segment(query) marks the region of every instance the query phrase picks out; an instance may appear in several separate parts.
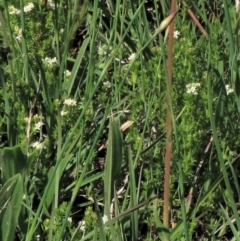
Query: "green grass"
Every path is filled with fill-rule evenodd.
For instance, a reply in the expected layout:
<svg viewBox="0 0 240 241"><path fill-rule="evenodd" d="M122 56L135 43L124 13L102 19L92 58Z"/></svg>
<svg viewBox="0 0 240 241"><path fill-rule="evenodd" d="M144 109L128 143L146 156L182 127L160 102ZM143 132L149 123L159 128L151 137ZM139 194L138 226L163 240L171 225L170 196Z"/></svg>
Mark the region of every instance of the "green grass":
<svg viewBox="0 0 240 241"><path fill-rule="evenodd" d="M0 37L0 77L1 137L0 230L1 240L47 240L51 241L70 240L147 240L212 240L239 240L240 220L238 212L240 195L239 178L239 125L240 103L239 94L239 14L230 0L207 2L202 0L193 2L187 1L180 5L180 11L175 12L175 1L112 1L102 2L93 0L75 1L32 1L2 0L0 11L1 32Z"/></svg>

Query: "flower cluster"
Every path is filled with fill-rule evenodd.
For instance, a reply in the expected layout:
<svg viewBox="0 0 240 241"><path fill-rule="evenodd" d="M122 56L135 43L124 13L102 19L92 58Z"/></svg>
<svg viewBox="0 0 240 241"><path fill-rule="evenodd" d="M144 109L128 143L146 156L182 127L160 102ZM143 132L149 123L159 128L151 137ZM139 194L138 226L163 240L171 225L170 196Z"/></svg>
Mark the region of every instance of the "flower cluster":
<svg viewBox="0 0 240 241"><path fill-rule="evenodd" d="M85 220L83 220L78 223L78 224L80 228L80 230L84 232L86 229L86 224ZM108 218L105 214L102 218L102 221L104 225L108 220Z"/></svg>
<svg viewBox="0 0 240 241"><path fill-rule="evenodd" d="M40 122L37 122L34 129L38 131L39 131L44 124L42 121L38 121Z"/></svg>
<svg viewBox="0 0 240 241"><path fill-rule="evenodd" d="M191 94L196 95L198 94L197 89L201 86L200 83L190 83L192 84L188 84L186 85L187 91L187 93Z"/></svg>
<svg viewBox="0 0 240 241"><path fill-rule="evenodd" d="M79 224L80 230L84 232L86 228L86 222L83 220L79 222Z"/></svg>
<svg viewBox="0 0 240 241"><path fill-rule="evenodd" d="M24 7L24 12L26 13L31 11L34 7L33 3L27 3L29 4Z"/></svg>
<svg viewBox="0 0 240 241"><path fill-rule="evenodd" d="M60 112L60 114L62 117L68 114L68 112L63 110Z"/></svg>
<svg viewBox="0 0 240 241"><path fill-rule="evenodd" d="M105 214L102 218L103 224L105 224L108 220L107 214L106 216Z"/></svg>
<svg viewBox="0 0 240 241"><path fill-rule="evenodd" d="M225 85L226 91L228 96L229 94L234 92L233 88L229 87L231 86L227 84L226 87Z"/></svg>
<svg viewBox="0 0 240 241"><path fill-rule="evenodd" d="M66 99L63 104L64 104L68 106L76 106L76 100L70 99Z"/></svg>
<svg viewBox="0 0 240 241"><path fill-rule="evenodd" d="M40 141L37 141L35 142L31 145L32 147L38 149L36 150L41 150L44 146L44 144L39 142Z"/></svg>
<svg viewBox="0 0 240 241"><path fill-rule="evenodd" d="M135 58L136 54L134 53L133 53L129 56L128 60L131 61Z"/></svg>
<svg viewBox="0 0 240 241"><path fill-rule="evenodd" d="M20 14L20 10L15 8L13 5L12 5L8 7L8 10L10 15L16 15Z"/></svg>
<svg viewBox="0 0 240 241"><path fill-rule="evenodd" d="M105 50L106 46L105 45L101 46L99 44L98 49L98 54L101 56L107 55L107 52Z"/></svg>
<svg viewBox="0 0 240 241"><path fill-rule="evenodd" d="M53 58L45 57L43 60L44 63L49 66L54 66L52 65L57 64L57 62L58 62L56 57Z"/></svg>
<svg viewBox="0 0 240 241"><path fill-rule="evenodd" d="M55 5L54 1L50 0L47 1L47 6L52 9L55 9Z"/></svg>
<svg viewBox="0 0 240 241"><path fill-rule="evenodd" d="M174 30L173 37L176 39L178 39L180 35L180 31L176 30L175 32Z"/></svg>
<svg viewBox="0 0 240 241"><path fill-rule="evenodd" d="M17 36L16 37L17 40L20 41L21 41L22 35L22 29L17 26L15 26L14 30Z"/></svg>
<svg viewBox="0 0 240 241"><path fill-rule="evenodd" d="M12 5L8 7L9 14L12 15L18 15L22 12L20 10L16 8ZM34 9L34 4L32 3L28 3L25 7L24 5L23 11L26 13L32 11L33 7Z"/></svg>
<svg viewBox="0 0 240 241"><path fill-rule="evenodd" d="M107 82L103 82L103 86L107 89L111 88L111 84L110 81L105 81Z"/></svg>
<svg viewBox="0 0 240 241"><path fill-rule="evenodd" d="M69 70L65 70L67 71L64 71L64 73L66 77L70 77L71 73Z"/></svg>
<svg viewBox="0 0 240 241"><path fill-rule="evenodd" d="M65 106L62 110L61 109L60 114L62 117L67 115L69 112L70 111L66 110L67 108L66 106L71 107L75 106L77 105L77 101L73 99L69 98L70 99L65 99L63 103ZM60 106L60 103L58 99L56 102L57 103L59 103L56 105Z"/></svg>

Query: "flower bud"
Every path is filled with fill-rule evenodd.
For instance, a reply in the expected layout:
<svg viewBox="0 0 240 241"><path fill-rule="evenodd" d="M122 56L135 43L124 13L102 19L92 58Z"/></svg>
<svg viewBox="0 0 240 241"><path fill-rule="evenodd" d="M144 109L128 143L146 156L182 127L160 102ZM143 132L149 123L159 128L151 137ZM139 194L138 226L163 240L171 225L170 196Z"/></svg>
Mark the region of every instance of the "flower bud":
<svg viewBox="0 0 240 241"><path fill-rule="evenodd" d="M167 28L170 24L178 12L180 10L178 10L174 12L162 21L160 25L156 30L154 35L157 35L158 34Z"/></svg>

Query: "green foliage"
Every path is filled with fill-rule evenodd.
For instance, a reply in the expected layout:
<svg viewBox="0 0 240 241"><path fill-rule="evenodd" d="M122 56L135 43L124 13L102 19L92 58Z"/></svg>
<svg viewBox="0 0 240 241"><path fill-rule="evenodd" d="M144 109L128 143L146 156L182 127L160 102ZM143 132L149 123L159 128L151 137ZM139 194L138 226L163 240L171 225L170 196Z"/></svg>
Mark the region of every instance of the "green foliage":
<svg viewBox="0 0 240 241"><path fill-rule="evenodd" d="M19 215L22 207L23 189L23 180L20 174L17 174L12 177L8 179L2 187L0 192L1 198L0 202L1 204L0 222L1 224L1 239L5 241L9 241L14 240L15 232L16 227L17 227Z"/></svg>
<svg viewBox="0 0 240 241"><path fill-rule="evenodd" d="M0 203L1 240L13 241L16 235L19 240L177 240L237 240L240 223L237 206L240 195L238 180L239 124L240 103L239 98L239 47L238 14L229 1L207 3L203 1L189 2L189 7L198 18L208 33L208 38L203 36L183 5L174 22L173 83L170 108L174 126L173 130L170 196L171 226L168 230L162 224L164 192L164 168L166 141L166 115L167 109L166 94L169 89L167 70L168 38L152 35L169 13L170 1L109 1L105 3L97 1L33 1L3 1L1 4L0 60L0 100L1 154L0 158L1 172Z"/></svg>

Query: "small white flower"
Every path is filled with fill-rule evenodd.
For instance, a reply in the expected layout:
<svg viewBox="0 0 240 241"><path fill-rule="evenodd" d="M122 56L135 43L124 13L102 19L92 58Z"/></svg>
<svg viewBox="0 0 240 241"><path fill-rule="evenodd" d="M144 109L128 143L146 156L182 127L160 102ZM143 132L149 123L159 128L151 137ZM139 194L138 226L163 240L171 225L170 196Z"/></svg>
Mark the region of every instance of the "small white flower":
<svg viewBox="0 0 240 241"><path fill-rule="evenodd" d="M55 9L55 4L52 0L48 0L48 2L47 2L49 7L53 9Z"/></svg>
<svg viewBox="0 0 240 241"><path fill-rule="evenodd" d="M12 4L11 6L8 7L9 14L11 15L15 15L16 13L16 15L20 14L20 10L15 8Z"/></svg>
<svg viewBox="0 0 240 241"><path fill-rule="evenodd" d="M36 150L41 150L43 147L44 146L43 143L41 143L37 141L35 142L31 145L32 147L38 149Z"/></svg>
<svg viewBox="0 0 240 241"><path fill-rule="evenodd" d="M68 112L63 110L60 112L60 114L62 117L66 115L67 115Z"/></svg>
<svg viewBox="0 0 240 241"><path fill-rule="evenodd" d="M134 53L133 53L129 56L128 60L130 61L134 59L136 54Z"/></svg>
<svg viewBox="0 0 240 241"><path fill-rule="evenodd" d="M178 39L180 35L180 31L176 30L175 30L173 34L173 37L176 39Z"/></svg>
<svg viewBox="0 0 240 241"><path fill-rule="evenodd" d="M15 26L14 30L17 36L16 37L17 40L20 41L22 37L22 29L17 26Z"/></svg>
<svg viewBox="0 0 240 241"><path fill-rule="evenodd" d="M68 106L76 106L76 100L70 99L66 99L63 104L64 104Z"/></svg>
<svg viewBox="0 0 240 241"><path fill-rule="evenodd" d="M234 92L233 88L230 87L230 85L227 85L225 86L226 90L228 96L229 94Z"/></svg>
<svg viewBox="0 0 240 241"><path fill-rule="evenodd" d="M186 85L187 91L187 93L195 95L199 94L197 92L197 88L201 87L200 86L200 83L190 83L192 84L188 84Z"/></svg>
<svg viewBox="0 0 240 241"><path fill-rule="evenodd" d="M34 4L32 3L27 3L29 4L25 6L23 10L24 10L25 13L29 12L34 8Z"/></svg>
<svg viewBox="0 0 240 241"><path fill-rule="evenodd" d="M69 70L65 70L67 71L64 71L65 76L68 77L72 74L71 73Z"/></svg>
<svg viewBox="0 0 240 241"><path fill-rule="evenodd" d="M86 227L86 224L84 220L83 220L79 222L80 230L85 231Z"/></svg>
<svg viewBox="0 0 240 241"><path fill-rule="evenodd" d="M104 82L103 83L104 87L109 88L111 87L111 83L108 81Z"/></svg>
<svg viewBox="0 0 240 241"><path fill-rule="evenodd" d="M40 235L36 235L35 237L37 241L40 240Z"/></svg>
<svg viewBox="0 0 240 241"><path fill-rule="evenodd" d="M40 121L36 123L35 126L35 130L40 130L41 128L44 124L42 121Z"/></svg>
<svg viewBox="0 0 240 241"><path fill-rule="evenodd" d="M100 45L98 48L98 54L102 56L105 55L107 55L107 53Z"/></svg>
<svg viewBox="0 0 240 241"><path fill-rule="evenodd" d="M68 217L68 222L71 223L72 223L72 218L70 217Z"/></svg>
<svg viewBox="0 0 240 241"><path fill-rule="evenodd" d="M45 59L43 60L47 65L52 66L52 65L57 63L57 58L55 57L53 58L45 57Z"/></svg>
<svg viewBox="0 0 240 241"><path fill-rule="evenodd" d="M19 41L21 41L22 36L21 35L17 35L19 36L16 36L16 39Z"/></svg>
<svg viewBox="0 0 240 241"><path fill-rule="evenodd" d="M102 218L103 224L105 224L108 220L107 214L106 216L105 214Z"/></svg>

